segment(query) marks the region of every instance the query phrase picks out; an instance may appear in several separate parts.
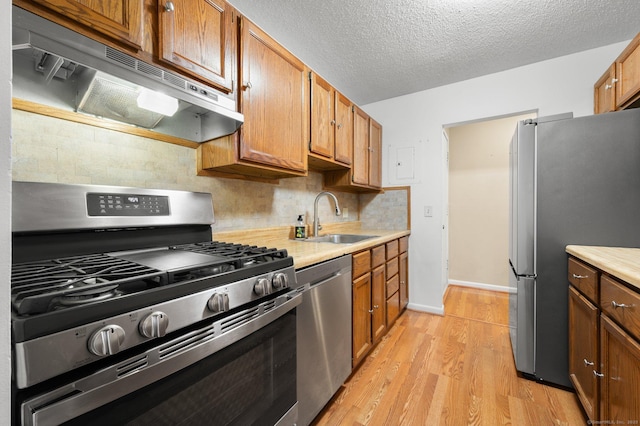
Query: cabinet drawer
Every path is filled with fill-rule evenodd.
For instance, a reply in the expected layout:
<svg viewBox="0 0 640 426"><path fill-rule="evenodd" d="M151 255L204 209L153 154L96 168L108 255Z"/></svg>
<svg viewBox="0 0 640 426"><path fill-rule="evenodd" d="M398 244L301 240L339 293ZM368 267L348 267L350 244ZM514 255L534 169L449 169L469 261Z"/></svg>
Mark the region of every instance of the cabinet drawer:
<svg viewBox="0 0 640 426"><path fill-rule="evenodd" d="M597 301L598 287L597 288L598 278L598 272L591 267L573 258L569 258L568 267L568 281L572 284L588 297L592 301Z"/></svg>
<svg viewBox="0 0 640 426"><path fill-rule="evenodd" d="M366 273L370 272L371 268L371 254L369 250L367 250L353 255L352 260L353 278L358 277Z"/></svg>
<svg viewBox="0 0 640 426"><path fill-rule="evenodd" d="M386 282L386 297L387 299L392 297L399 289L399 279L397 275L394 275L393 277Z"/></svg>
<svg viewBox="0 0 640 426"><path fill-rule="evenodd" d="M634 337L640 340L640 294L633 291L610 277L603 275L601 278L601 288L600 299L602 311L608 316L616 321Z"/></svg>
<svg viewBox="0 0 640 426"><path fill-rule="evenodd" d="M407 252L408 250L408 236L404 236L406 237L402 237L398 240L399 242L399 252L402 253Z"/></svg>
<svg viewBox="0 0 640 426"><path fill-rule="evenodd" d="M379 246L375 247L371 250L372 254L372 266L370 267L374 268L384 264L385 260L385 248L384 244Z"/></svg>
<svg viewBox="0 0 640 426"><path fill-rule="evenodd" d="M394 240L387 243L386 244L386 259L388 260L398 256L398 240Z"/></svg>
<svg viewBox="0 0 640 426"><path fill-rule="evenodd" d="M398 258L396 257L387 262L386 269L386 275L387 279L389 279L398 273L399 267L399 265Z"/></svg>

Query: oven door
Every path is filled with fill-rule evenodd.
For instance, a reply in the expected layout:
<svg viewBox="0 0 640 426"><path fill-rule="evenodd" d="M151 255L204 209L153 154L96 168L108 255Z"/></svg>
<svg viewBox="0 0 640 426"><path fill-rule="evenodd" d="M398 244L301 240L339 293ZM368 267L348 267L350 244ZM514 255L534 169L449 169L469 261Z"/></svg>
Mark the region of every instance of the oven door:
<svg viewBox="0 0 640 426"><path fill-rule="evenodd" d="M69 384L23 402L20 407L23 425L162 425L214 425L293 424L297 421L296 375L296 307L300 304L302 295L290 293L233 315L181 336L138 355Z"/></svg>

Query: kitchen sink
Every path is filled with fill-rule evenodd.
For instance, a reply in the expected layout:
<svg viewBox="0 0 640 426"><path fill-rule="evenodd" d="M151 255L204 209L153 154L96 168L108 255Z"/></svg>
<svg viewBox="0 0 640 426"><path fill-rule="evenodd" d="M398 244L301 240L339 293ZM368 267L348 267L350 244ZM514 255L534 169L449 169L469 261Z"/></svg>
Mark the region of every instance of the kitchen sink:
<svg viewBox="0 0 640 426"><path fill-rule="evenodd" d="M328 234L324 235L315 237L310 237L303 240L303 241L308 242L324 242L338 244L350 244L369 239L379 237L375 235L368 235L346 234Z"/></svg>

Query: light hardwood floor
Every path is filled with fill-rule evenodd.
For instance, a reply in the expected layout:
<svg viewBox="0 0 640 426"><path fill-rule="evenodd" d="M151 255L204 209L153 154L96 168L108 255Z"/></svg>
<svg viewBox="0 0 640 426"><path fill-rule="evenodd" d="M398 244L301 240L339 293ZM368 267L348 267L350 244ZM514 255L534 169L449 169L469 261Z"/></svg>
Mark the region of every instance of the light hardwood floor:
<svg viewBox="0 0 640 426"><path fill-rule="evenodd" d="M389 332L314 421L314 425L515 425L586 425L586 420L574 393L541 384L519 377L516 372L511 351L508 328L508 294L504 293L450 286L445 299L445 315L441 316L408 310L398 319Z"/></svg>

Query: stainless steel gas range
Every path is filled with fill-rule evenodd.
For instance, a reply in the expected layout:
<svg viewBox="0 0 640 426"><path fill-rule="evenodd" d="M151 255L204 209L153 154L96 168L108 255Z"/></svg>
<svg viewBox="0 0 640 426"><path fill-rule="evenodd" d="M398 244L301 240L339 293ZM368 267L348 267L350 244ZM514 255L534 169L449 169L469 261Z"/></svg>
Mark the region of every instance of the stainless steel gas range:
<svg viewBox="0 0 640 426"><path fill-rule="evenodd" d="M11 287L13 371L12 384L14 425L101 424L148 424L159 418L170 424L294 424L297 416L296 385L296 308L302 296L290 290L296 286L293 259L283 250L212 241L213 208L211 194L103 186L13 182L13 257Z"/></svg>

